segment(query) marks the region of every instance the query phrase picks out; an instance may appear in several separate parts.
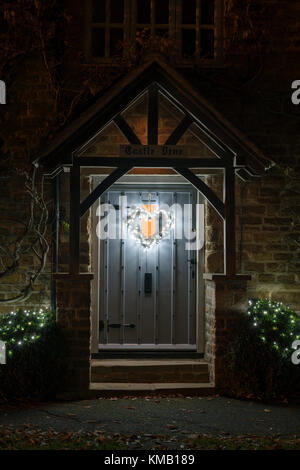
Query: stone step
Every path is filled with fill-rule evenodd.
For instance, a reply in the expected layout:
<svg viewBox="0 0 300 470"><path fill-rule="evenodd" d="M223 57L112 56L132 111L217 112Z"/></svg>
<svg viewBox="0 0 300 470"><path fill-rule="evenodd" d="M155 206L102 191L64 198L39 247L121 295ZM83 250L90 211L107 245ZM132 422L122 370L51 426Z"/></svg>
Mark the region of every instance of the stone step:
<svg viewBox="0 0 300 470"><path fill-rule="evenodd" d="M184 382L164 383L128 383L106 382L100 383L91 383L89 392L91 397L107 396L111 396L111 393L127 395L130 394L136 395L144 392L148 393L163 392L170 393L193 394L205 396L210 395L215 393L215 388L213 384L209 382L205 383L188 383Z"/></svg>
<svg viewBox="0 0 300 470"><path fill-rule="evenodd" d="M208 364L202 359L171 359L165 360L159 359L155 360L149 359L108 359L98 360L91 361L91 383L130 383L135 384L172 383L209 383L209 377Z"/></svg>

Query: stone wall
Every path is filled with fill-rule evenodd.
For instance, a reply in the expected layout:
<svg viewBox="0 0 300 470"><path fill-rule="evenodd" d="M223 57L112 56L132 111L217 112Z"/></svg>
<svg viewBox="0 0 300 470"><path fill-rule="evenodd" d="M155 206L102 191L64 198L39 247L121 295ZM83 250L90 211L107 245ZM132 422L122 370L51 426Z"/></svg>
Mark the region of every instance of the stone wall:
<svg viewBox="0 0 300 470"><path fill-rule="evenodd" d="M56 275L57 283L57 322L61 329L64 335L66 348L65 363L66 379L66 384L64 392L79 398L81 393L84 398L89 388L90 378L90 351L91 331L90 308L90 281L92 276L87 274L75 277L60 275Z"/></svg>
<svg viewBox="0 0 300 470"><path fill-rule="evenodd" d="M20 257L19 265L14 272L0 279L0 313L5 313L20 307L32 308L49 307L50 303L50 293L53 250L53 246L51 236L51 222L53 215L52 188L51 184L45 186L45 200L48 201L49 217L50 224L47 236L47 240L49 245L49 252L46 266L36 282L33 292L26 301L5 303L6 300L12 299L20 295L23 288L29 285L30 277L36 273L40 265L40 261L31 250ZM0 227L0 241L11 245L12 253L16 243L25 231L29 216L30 199L27 195L25 189L25 177L13 175L13 185L9 179L0 176L0 210L1 214ZM31 232L31 237L25 239L23 244L26 248L27 243L33 238L33 232ZM8 265L12 265L13 259L6 258Z"/></svg>
<svg viewBox="0 0 300 470"><path fill-rule="evenodd" d="M179 69L222 114L243 132L279 165L300 170L299 109L291 104L290 94L291 81L299 78L299 2L276 0L253 2L256 32L262 31L259 40L262 44L263 57L258 56L256 39L251 36L240 41L238 48L234 43L233 38L243 36L243 28L247 28L242 1L239 19L235 20L230 15L225 22L225 66L221 68ZM287 191L282 196L281 191L286 185L286 179L282 171L276 168L271 170L262 178L249 183L237 182L237 250L242 250L237 262L240 272L252 274L249 290L249 296L265 296L281 300L300 312L299 284L300 268L299 251L295 250L300 236L300 225L292 215L300 211L299 193ZM19 225L5 222L2 214L24 219L27 207L22 192L22 178L11 175L14 169L26 165L43 146L45 136L53 137L57 122L54 99L48 86L47 72L38 54L24 60L13 83L8 86L8 101L1 119L0 207L1 213L0 232L6 237L16 237L20 230ZM69 83L77 83L85 78L91 65L84 62L81 52L84 36L82 2L68 2L71 19L68 29L70 52L61 71L69 77ZM208 208L207 215L207 271L220 273L223 269L221 223ZM23 285L32 268L33 260L30 255L22 260L20 270L16 274L0 281L0 300L17 291L19 283ZM51 254L48 264L34 295L25 304L33 307L49 303L51 262ZM68 234L61 229L61 249L60 268L65 271L68 265L67 252ZM164 138L175 123L167 116L160 116L160 139ZM115 131L98 142L102 149L116 146L121 138L115 139ZM146 125L138 118L133 118L131 124L144 142L146 138ZM83 238L82 253L82 270L86 271L89 264L88 240ZM62 180L63 203L67 208L68 175L63 175ZM219 192L220 182L214 176L209 184ZM1 312L12 310L14 305L0 305ZM101 78L100 71L94 86L98 88ZM182 141L190 144L192 137L187 136ZM50 183L48 195L52 196ZM5 163L8 156L10 164Z"/></svg>
<svg viewBox="0 0 300 470"><path fill-rule="evenodd" d="M300 238L300 226L295 221L295 217L290 212L289 205L294 204L294 213L300 213L300 198L296 195L282 195L286 179L276 170L272 170L259 180L246 183L236 178L236 232L237 272L251 275L252 279L249 283L249 297L266 297L272 300L280 300L300 312L299 275L300 257L297 248ZM223 272L223 224L221 219L207 203L206 212L206 272L217 273ZM222 178L219 176L207 177L207 183L221 198L222 190Z"/></svg>
<svg viewBox="0 0 300 470"><path fill-rule="evenodd" d="M273 173L265 177L259 183L251 183L244 188L244 206L242 214L238 219L238 229L241 234L241 221L242 223L242 243L239 239L242 248L241 265L241 272L251 274L252 280L249 284L249 297L265 297L275 300L279 300L291 306L300 312L299 276L300 258L294 238L299 240L300 232L300 226L293 223L293 217L283 209L281 191L283 182L283 178ZM291 198L290 202L297 206L300 202L298 197ZM239 184L237 194L239 202L242 184ZM297 209L300 214L300 205ZM236 212L239 212L239 205Z"/></svg>
<svg viewBox="0 0 300 470"><path fill-rule="evenodd" d="M54 120L54 100L48 86L47 73L38 54L35 54L20 63L17 74L13 82L7 84L7 104L1 107L0 124L0 238L5 243L14 243L24 231L24 225L28 219L30 199L26 193L25 184L25 177L21 174L25 170L30 171L32 161L44 138L49 132ZM0 314L4 313L21 306L31 308L50 306L50 289L52 253L51 228L49 224L48 240L51 245L46 268L36 284L34 292L28 300L11 304L0 303ZM38 264L38 259L30 252L20 259L20 266L15 273L0 280L0 301L12 298L20 294L20 290L27 285L30 276ZM50 222L53 216L53 193L52 182L45 182L45 199L48 204Z"/></svg>
<svg viewBox="0 0 300 470"><path fill-rule="evenodd" d="M208 361L210 369L210 377L218 390L225 390L227 386L227 381L229 370L230 360L229 355L230 345L234 336L237 325L242 312L244 312L247 306L247 279L229 279L216 276L205 280L205 293L206 297L205 308L205 316L206 320L205 327L205 359Z"/></svg>
<svg viewBox="0 0 300 470"><path fill-rule="evenodd" d="M205 247L205 271L208 273L224 273L224 239L223 220L210 204L206 200L205 207L206 240ZM223 177L220 171L218 174L206 177L206 183L217 195L223 201Z"/></svg>

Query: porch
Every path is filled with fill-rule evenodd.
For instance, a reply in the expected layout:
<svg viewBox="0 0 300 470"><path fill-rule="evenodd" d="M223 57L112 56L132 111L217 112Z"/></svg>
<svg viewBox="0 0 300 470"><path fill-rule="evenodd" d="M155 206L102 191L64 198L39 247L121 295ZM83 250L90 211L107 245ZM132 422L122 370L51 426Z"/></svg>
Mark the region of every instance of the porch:
<svg viewBox="0 0 300 470"><path fill-rule="evenodd" d="M83 395L90 390L162 390L185 389L203 390L222 389L226 381L226 352L234 335L235 326L241 313L246 309L248 276L238 274L236 257L235 188L236 176L244 180L262 174L269 163L253 145L195 93L180 76L163 64L155 62L142 67L131 77L126 77L122 86L116 87L47 150L36 164L43 164L49 177L55 178L57 189L62 171L69 175L70 224L69 243L69 272L52 274L55 281L57 318L67 337L69 346L67 364L70 376L70 392ZM125 350L130 345L142 351L143 341L139 336L132 342L126 340L125 329L130 323L128 319L131 309L127 310L123 300L124 288L122 284L115 291L120 298L113 319L110 315L113 309L102 306L100 299L106 298L108 288L99 264L99 256L93 254L96 244L93 240L96 204L128 174L137 180L150 175L152 179L163 174L171 178L181 178L205 200L205 211L215 214L214 223L223 229L220 238L223 242L223 271L213 274L198 270L194 275L197 297L195 304L195 322L190 330L197 339L184 342L185 346L194 345L194 354L200 354L203 358L161 358L153 360L132 359L129 351L124 363L121 359L92 357L99 353L98 344L110 346L108 331L114 326L120 329L116 347ZM174 119L173 130L167 135L159 127L160 109L165 103ZM130 112L142 103L145 110L137 120L145 122L145 138L137 132ZM80 255L83 239L89 246L89 257L96 260L85 264L92 272L81 273ZM184 315L187 307L174 308L174 302L170 300L173 322ZM161 329L144 343L153 349L160 344ZM219 176L221 183L221 190L207 184L206 175ZM146 273L154 279L153 273L145 271L145 286L138 291L146 296L161 291L156 280L156 289L146 292ZM87 186L82 199L83 176L91 181L96 177L100 179L97 184ZM175 334L170 334L169 345L178 350L180 345ZM110 132L110 145L105 148L102 132ZM180 144L187 134L195 142L192 146ZM173 275L172 288L166 296L170 299L179 287L175 285ZM121 273L124 266L121 247L120 260L116 273ZM121 134L123 141L116 139L111 126ZM206 230L206 244L215 242ZM191 256L185 256L184 264L191 266ZM101 331L99 320L106 333L100 341ZM172 270L181 265L173 259ZM158 313L162 316L164 309L159 306ZM104 263L103 270L113 265ZM199 249L195 254L199 262ZM141 315L137 307L136 316ZM177 279L183 279L177 272Z"/></svg>

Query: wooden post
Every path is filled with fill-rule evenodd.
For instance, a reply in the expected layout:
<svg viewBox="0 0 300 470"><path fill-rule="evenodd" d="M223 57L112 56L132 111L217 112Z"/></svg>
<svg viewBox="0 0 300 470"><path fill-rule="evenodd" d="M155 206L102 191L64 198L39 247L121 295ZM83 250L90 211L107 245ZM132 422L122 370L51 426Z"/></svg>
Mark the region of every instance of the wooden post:
<svg viewBox="0 0 300 470"><path fill-rule="evenodd" d="M224 170L224 178L223 185L224 197L225 209L224 232L224 268L225 274L230 276L236 274L236 257L235 234L235 169L231 166L226 166Z"/></svg>
<svg viewBox="0 0 300 470"><path fill-rule="evenodd" d="M70 171L70 224L69 247L69 268L70 274L79 274L80 266L79 258L80 256L80 167L74 160L73 166Z"/></svg>

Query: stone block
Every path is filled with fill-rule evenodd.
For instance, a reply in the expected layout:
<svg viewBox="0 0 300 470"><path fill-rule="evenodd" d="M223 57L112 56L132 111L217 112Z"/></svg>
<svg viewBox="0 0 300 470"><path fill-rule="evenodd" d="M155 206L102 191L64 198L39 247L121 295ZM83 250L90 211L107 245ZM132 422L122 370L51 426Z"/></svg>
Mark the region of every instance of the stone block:
<svg viewBox="0 0 300 470"><path fill-rule="evenodd" d="M279 275L277 276L277 280L278 282L287 283L295 283L295 278L297 277L293 274L289 274L285 275Z"/></svg>
<svg viewBox="0 0 300 470"><path fill-rule="evenodd" d="M262 282L274 282L275 280L275 275L271 274L260 274L258 277L259 281Z"/></svg>
<svg viewBox="0 0 300 470"><path fill-rule="evenodd" d="M266 272L278 272L282 273L286 272L287 266L286 264L274 262L272 263L266 263L265 268L266 266Z"/></svg>
<svg viewBox="0 0 300 470"><path fill-rule="evenodd" d="M264 272L265 267L264 263L254 262L250 261L246 261L244 265L244 268L246 272Z"/></svg>

